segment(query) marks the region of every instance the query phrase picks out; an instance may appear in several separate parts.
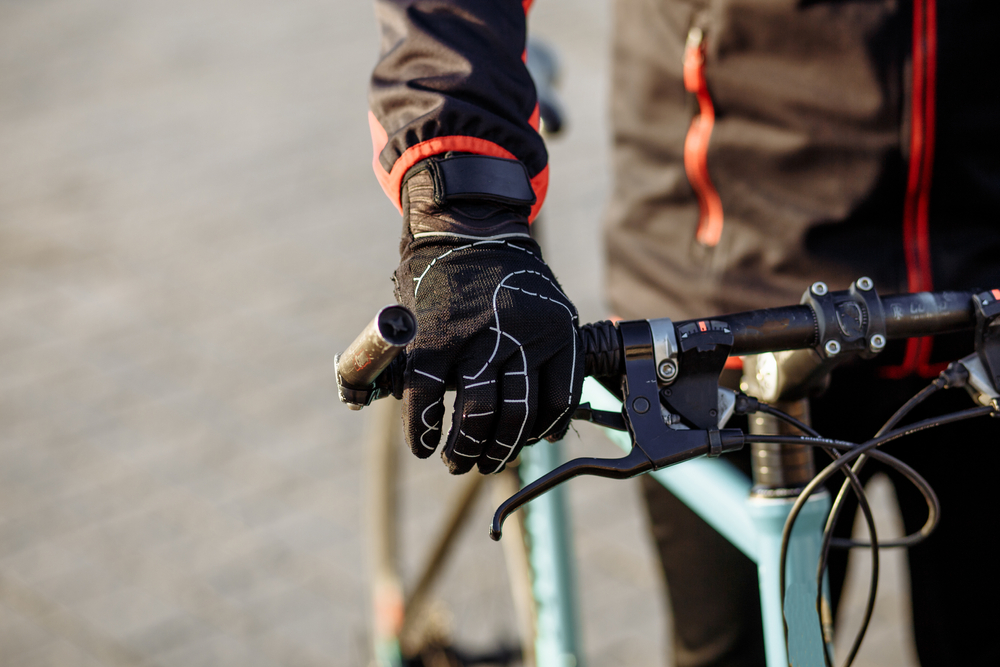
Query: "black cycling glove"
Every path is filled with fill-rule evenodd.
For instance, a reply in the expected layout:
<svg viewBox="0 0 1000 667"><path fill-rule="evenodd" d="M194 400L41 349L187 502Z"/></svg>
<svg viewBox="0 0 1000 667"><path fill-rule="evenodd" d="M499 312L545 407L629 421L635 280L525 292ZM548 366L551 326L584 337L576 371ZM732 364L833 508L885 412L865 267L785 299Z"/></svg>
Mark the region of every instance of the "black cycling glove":
<svg viewBox="0 0 1000 667"><path fill-rule="evenodd" d="M412 169L403 188L404 224L401 264L395 274L397 300L417 314L418 336L408 349L403 396L403 426L410 449L421 459L430 456L441 438L445 387L456 388L455 412L442 457L453 473L464 473L476 464L482 473L498 472L517 455L523 445L563 436L581 393L584 365L576 310L541 257L538 245L527 235L528 192L521 201L513 199L510 186L496 187L497 179L476 183L476 170L495 175L497 166L518 181L510 166L524 171L519 162L469 156L450 156L440 160L432 159ZM500 189L507 201L488 192ZM458 183L457 172L469 182ZM463 188L475 196L462 196Z"/></svg>

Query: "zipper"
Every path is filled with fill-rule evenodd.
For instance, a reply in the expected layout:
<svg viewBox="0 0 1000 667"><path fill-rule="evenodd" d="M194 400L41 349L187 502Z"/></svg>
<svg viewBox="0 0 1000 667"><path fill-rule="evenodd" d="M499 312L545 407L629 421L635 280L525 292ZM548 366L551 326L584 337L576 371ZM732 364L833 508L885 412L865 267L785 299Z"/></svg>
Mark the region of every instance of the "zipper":
<svg viewBox="0 0 1000 667"><path fill-rule="evenodd" d="M936 0L914 0L912 45L913 77L911 111L910 151L903 219L903 234L908 290L912 292L931 291L933 287L929 232L929 201L932 177L935 138L937 29ZM933 338L908 339L903 364L882 369L882 374L886 377L897 379L913 374L926 378L935 376L944 368L944 364L930 364Z"/></svg>
<svg viewBox="0 0 1000 667"><path fill-rule="evenodd" d="M704 33L700 27L692 27L688 33L683 62L683 76L685 89L696 96L699 109L692 121L686 136L684 148L684 163L688 179L699 203L699 219L696 234L697 242L713 248L720 240L724 221L721 201L708 173L707 156L709 142L715 120L714 106L709 93L704 71L705 65Z"/></svg>

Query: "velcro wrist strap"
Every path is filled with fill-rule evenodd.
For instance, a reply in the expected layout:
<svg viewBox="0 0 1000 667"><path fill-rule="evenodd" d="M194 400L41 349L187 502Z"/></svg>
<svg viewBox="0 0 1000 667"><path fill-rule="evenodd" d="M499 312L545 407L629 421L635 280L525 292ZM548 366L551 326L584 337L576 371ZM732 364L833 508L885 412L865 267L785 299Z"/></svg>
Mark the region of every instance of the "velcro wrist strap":
<svg viewBox="0 0 1000 667"><path fill-rule="evenodd" d="M431 173L434 184L434 202L441 207L450 201L463 200L490 201L508 205L531 206L537 201L526 167L519 161L485 156L464 154L431 158L420 164Z"/></svg>

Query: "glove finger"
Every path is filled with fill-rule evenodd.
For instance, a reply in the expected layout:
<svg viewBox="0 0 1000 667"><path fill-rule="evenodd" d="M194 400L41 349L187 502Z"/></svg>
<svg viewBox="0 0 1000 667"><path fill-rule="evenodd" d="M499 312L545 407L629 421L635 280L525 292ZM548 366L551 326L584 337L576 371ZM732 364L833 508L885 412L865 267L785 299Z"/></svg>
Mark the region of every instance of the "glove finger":
<svg viewBox="0 0 1000 667"><path fill-rule="evenodd" d="M525 358L522 354L516 354L505 366L500 377L500 399L499 414L493 438L488 442L483 455L478 462L480 472L484 474L493 474L503 470L507 462L514 459L527 440L535 421L537 411L538 374L529 372Z"/></svg>
<svg viewBox="0 0 1000 667"><path fill-rule="evenodd" d="M411 356L408 361L402 400L402 416L405 438L412 452L419 458L427 458L434 452L440 440L442 419L445 411L444 402L446 368L416 351Z"/></svg>
<svg viewBox="0 0 1000 667"><path fill-rule="evenodd" d="M571 420L574 408L578 405L582 388L584 369L583 356L577 340L573 344L566 345L540 369L538 391L538 415L531 436L530 442L553 436L561 437Z"/></svg>
<svg viewBox="0 0 1000 667"><path fill-rule="evenodd" d="M457 391L453 416L446 446L441 455L452 474L461 474L469 471L480 457L486 444L490 439L499 415L497 410L498 396L498 385L494 367L488 367L481 372L472 376L459 373L462 378ZM481 368L475 368L471 373L477 373Z"/></svg>

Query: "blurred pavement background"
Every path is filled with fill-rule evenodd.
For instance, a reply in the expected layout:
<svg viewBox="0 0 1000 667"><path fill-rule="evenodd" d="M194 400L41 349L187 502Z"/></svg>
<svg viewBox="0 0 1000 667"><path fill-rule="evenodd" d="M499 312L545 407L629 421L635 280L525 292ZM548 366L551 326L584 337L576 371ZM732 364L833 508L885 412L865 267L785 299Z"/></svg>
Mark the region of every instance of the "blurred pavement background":
<svg viewBox="0 0 1000 667"><path fill-rule="evenodd" d="M372 10L367 0L144 0L0 0L0 665L18 666L365 666L368 662L368 598L363 519L363 417L337 405L332 359L379 307L392 300L389 275L395 265L399 218L371 176L365 83L378 49ZM610 3L605 0L544 0L533 9L532 28L555 45L564 62L562 92L571 122L566 137L551 143L552 176L547 216L548 260L587 321L603 317L598 225L608 187L605 104ZM650 550L635 484L581 479L570 485L578 546L584 645L590 666L667 664L663 587ZM504 593L500 548L487 539L488 493L455 557L463 564L442 587L458 638L476 648L515 631ZM418 551L454 485L442 465L405 458L406 545ZM889 579L877 626L868 664L908 664L900 598L906 587ZM567 445L573 455L613 452L584 428Z"/></svg>

